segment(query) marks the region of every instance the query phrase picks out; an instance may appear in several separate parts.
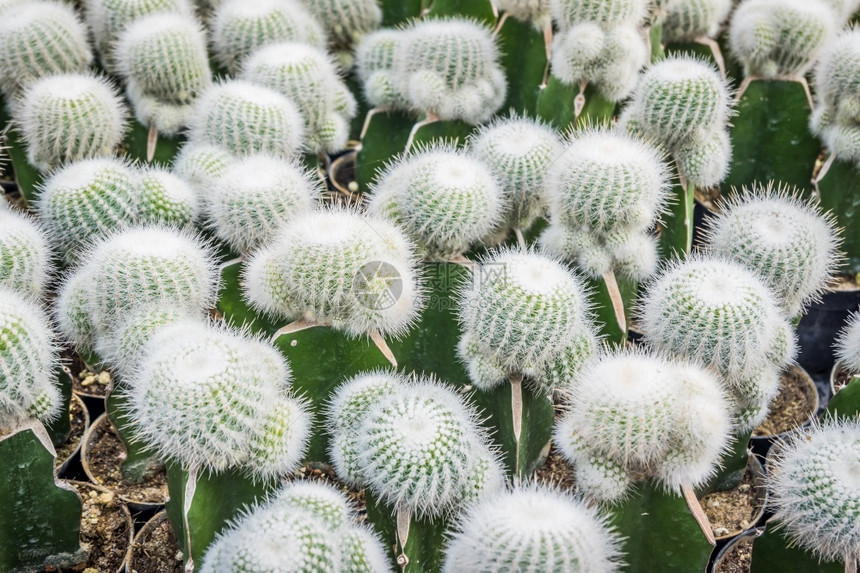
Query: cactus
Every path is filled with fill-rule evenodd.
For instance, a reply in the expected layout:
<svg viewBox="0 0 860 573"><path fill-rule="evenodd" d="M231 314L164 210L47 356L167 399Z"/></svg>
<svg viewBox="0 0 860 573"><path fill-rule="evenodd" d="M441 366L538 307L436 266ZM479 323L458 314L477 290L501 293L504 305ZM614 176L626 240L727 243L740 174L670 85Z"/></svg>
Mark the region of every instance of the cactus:
<svg viewBox="0 0 860 573"><path fill-rule="evenodd" d="M764 571L766 563L784 563L790 560L807 567L824 562L816 570L839 571L860 559L860 540L856 526L860 504L856 486L857 463L860 452L860 424L855 420L829 421L809 431L797 432L788 442L781 445L774 459L769 459L768 487L775 512L768 524L765 536L753 546L752 571ZM831 567L832 562L839 562L839 567ZM806 555L797 556L798 548Z"/></svg>
<svg viewBox="0 0 860 573"><path fill-rule="evenodd" d="M158 224L166 226L181 227L188 226L197 218L200 208L197 193L190 185L175 175L165 170L154 168L147 168L141 175L140 179L139 212L137 221L143 224Z"/></svg>
<svg viewBox="0 0 860 573"><path fill-rule="evenodd" d="M220 147L206 143L192 143L183 146L178 154L172 167L173 172L192 186L201 196L205 196L209 191L214 180L221 176L234 161L234 157L226 150Z"/></svg>
<svg viewBox="0 0 860 573"><path fill-rule="evenodd" d="M21 294L0 286L0 339L3 343L0 347L0 370L2 377L0 388L0 429L7 430L30 418L35 418L45 422L55 419L59 413L61 397L55 378L55 370L58 358L49 321L40 308Z"/></svg>
<svg viewBox="0 0 860 573"><path fill-rule="evenodd" d="M298 108L304 119L307 128L310 148L322 152L333 153L344 149L349 133L349 122L355 114L356 101L338 75L336 66L323 51L312 46L292 42L274 44L261 49L248 59L243 69L242 78L253 83L263 85L287 96Z"/></svg>
<svg viewBox="0 0 860 573"><path fill-rule="evenodd" d="M36 221L18 212L0 207L0 287L4 287L38 299L42 294L52 268L50 251L45 231Z"/></svg>
<svg viewBox="0 0 860 573"><path fill-rule="evenodd" d="M193 17L167 13L151 15L137 20L123 31L117 42L115 55L119 74L126 80L126 92L133 105L137 119L142 125L155 125L159 132L173 136L190 123L194 100L210 87L212 77L207 57L205 36L198 23Z"/></svg>
<svg viewBox="0 0 860 573"><path fill-rule="evenodd" d="M717 35L720 25L728 16L732 8L732 0L668 0L665 4L666 15L662 22L663 41L668 42L687 42L702 38L712 38Z"/></svg>
<svg viewBox="0 0 860 573"><path fill-rule="evenodd" d="M28 2L14 8L14 12L4 17L0 27L0 88L7 97L18 95L20 90L36 80L53 74L70 73L84 73L93 59L87 41L87 31L76 15L72 7L56 2Z"/></svg>
<svg viewBox="0 0 860 573"><path fill-rule="evenodd" d="M322 184L313 175L297 165L277 158L264 155L252 155L237 161L225 168L222 174L211 183L206 202L207 217L216 235L238 253L248 253L271 242L282 225L296 216L311 211L323 193Z"/></svg>
<svg viewBox="0 0 860 573"><path fill-rule="evenodd" d="M212 17L212 44L216 59L233 75L238 74L249 56L265 46L285 42L304 43L319 49L325 49L327 39L321 26L301 2L294 0L264 0L250 5L240 0L228 0L218 7Z"/></svg>
<svg viewBox="0 0 860 573"><path fill-rule="evenodd" d="M110 71L116 70L113 51L120 34L132 23L144 17L158 13L167 13L185 16L191 16L194 12L193 4L187 0L86 0L86 18L94 37L95 44L106 67Z"/></svg>
<svg viewBox="0 0 860 573"><path fill-rule="evenodd" d="M391 164L372 190L373 195L367 210L373 215L390 219L400 225L422 248L426 258L443 258L456 256L464 252L468 247L496 230L507 207L498 181L491 171L479 160L458 152L449 146L443 144L426 147Z"/></svg>
<svg viewBox="0 0 860 573"><path fill-rule="evenodd" d="M732 156L732 148L728 133L721 127L700 134L681 145L675 151L675 158L679 172L683 174L687 183L698 189L705 189L714 187L720 184L728 175Z"/></svg>
<svg viewBox="0 0 860 573"><path fill-rule="evenodd" d="M406 31L391 29L380 29L364 37L356 48L356 73L361 82L365 99L373 106L389 106L404 108L408 105L405 94L400 92L395 73L395 57L400 51L406 36Z"/></svg>
<svg viewBox="0 0 860 573"><path fill-rule="evenodd" d="M383 15L377 0L303 0L304 4L316 17L323 26L331 42L340 48L348 49L360 41L367 35L375 31L381 24Z"/></svg>
<svg viewBox="0 0 860 573"><path fill-rule="evenodd" d="M637 26L644 22L649 8L647 0L587 0L583 1L575 0L549 0L550 8L553 18L564 31L579 22L594 22L607 29L618 26Z"/></svg>
<svg viewBox="0 0 860 573"><path fill-rule="evenodd" d="M562 490L534 485L497 493L470 507L459 519L446 554L443 572L478 571L497 572L519 570L544 571L556 570L607 573L617 571L621 566L620 541L603 516Z"/></svg>
<svg viewBox="0 0 860 573"><path fill-rule="evenodd" d="M200 570L204 573L228 570L250 573L268 571L274 566L280 570L297 572L322 568L353 573L385 572L390 570L382 545L374 533L366 528L353 524L353 512L344 497L330 486L309 482L293 482L274 494L268 501L248 510L227 529L222 532L207 552Z"/></svg>
<svg viewBox="0 0 860 573"><path fill-rule="evenodd" d="M297 217L281 228L273 243L256 252L247 264L244 280L245 297L258 309L266 313L329 324L353 337L378 333L397 337L403 335L416 320L423 299L410 243L399 229L383 221L364 217L350 210L334 208Z"/></svg>
<svg viewBox="0 0 860 573"><path fill-rule="evenodd" d="M528 21L532 21L536 23L543 23L544 20L550 17L550 0L497 0L493 3L498 10L506 13L519 20Z"/></svg>
<svg viewBox="0 0 860 573"><path fill-rule="evenodd" d="M42 185L36 205L36 209L45 226L52 245L63 253L68 263L77 260L81 250L92 238L102 237L135 222L139 211L139 173L123 160L110 158L95 158L74 163L64 167L49 177Z"/></svg>
<svg viewBox="0 0 860 573"><path fill-rule="evenodd" d="M790 316L797 316L813 301L818 300L833 277L838 260L837 248L838 244L834 222L831 217L823 214L815 202L799 199L797 192L788 189L756 186L723 203L720 214L708 220L706 248L716 256L734 260L759 274L777 296L780 305Z"/></svg>
<svg viewBox="0 0 860 573"><path fill-rule="evenodd" d="M840 331L838 335L834 346L836 357L849 372L860 375L860 313L854 312L849 317L845 325Z"/></svg>
<svg viewBox="0 0 860 573"><path fill-rule="evenodd" d="M257 152L268 153L287 158L294 156L301 148L305 133L303 120L296 106L284 96L270 89L241 81L228 81L211 87L197 102L190 127L189 139L196 143L207 143L219 146L238 157Z"/></svg>
<svg viewBox="0 0 860 573"><path fill-rule="evenodd" d="M816 58L825 41L834 34L838 27L837 19L832 9L823 2L807 2L803 0L744 0L734 12L729 30L729 40L733 54L743 65L746 76L755 75L771 78L779 76L801 76Z"/></svg>
<svg viewBox="0 0 860 573"><path fill-rule="evenodd" d="M59 74L46 77L31 84L24 92L17 106L22 137L28 149L28 161L43 172L69 162L92 157L111 155L122 140L125 129L125 108L122 100L106 79L82 74Z"/></svg>

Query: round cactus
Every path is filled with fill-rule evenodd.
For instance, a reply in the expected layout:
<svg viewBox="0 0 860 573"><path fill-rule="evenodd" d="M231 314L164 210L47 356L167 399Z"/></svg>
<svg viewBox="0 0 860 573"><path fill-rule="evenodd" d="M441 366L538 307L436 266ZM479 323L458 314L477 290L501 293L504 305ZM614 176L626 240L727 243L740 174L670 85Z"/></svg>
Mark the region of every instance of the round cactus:
<svg viewBox="0 0 860 573"><path fill-rule="evenodd" d="M707 235L706 248L717 256L734 260L759 274L777 296L780 305L791 315L798 315L812 301L817 299L827 288L828 282L833 278L838 260L837 248L838 244L834 220L821 212L817 204L811 201L802 200L796 192L783 188L777 189L755 186L726 201L717 216L707 222Z"/></svg>
<svg viewBox="0 0 860 573"><path fill-rule="evenodd" d="M851 17L860 7L860 0L825 0L823 1L833 9L839 19L840 23L847 22L851 19Z"/></svg>
<svg viewBox="0 0 860 573"><path fill-rule="evenodd" d="M577 571L593 573L608 573L616 571L621 567L620 539L598 513L567 493L556 489L535 485L497 493L470 507L459 519L445 555L443 572L478 571L497 573L508 571Z"/></svg>
<svg viewBox="0 0 860 573"><path fill-rule="evenodd" d="M551 13L556 21L563 30L582 22L593 22L607 29L624 25L636 27L643 23L648 12L649 6L648 0L549 0Z"/></svg>
<svg viewBox="0 0 860 573"><path fill-rule="evenodd" d="M42 295L51 269L51 254L45 233L36 221L21 213L0 207L0 288L4 287L30 297L37 298Z"/></svg>
<svg viewBox="0 0 860 573"><path fill-rule="evenodd" d="M96 279L80 269L66 278L58 293L54 310L55 319L60 332L66 340L79 349L92 349L96 339L96 327L90 314L89 300L91 290L96 283Z"/></svg>
<svg viewBox="0 0 860 573"><path fill-rule="evenodd" d="M552 164L547 173L544 188L548 200L551 220L576 228L581 228L599 236L623 230L644 231L654 223L667 202L670 184L667 166L660 152L653 147L622 132L589 129L576 133L564 153Z"/></svg>
<svg viewBox="0 0 860 573"><path fill-rule="evenodd" d="M716 377L701 367L635 351L623 351L591 362L581 370L571 390L571 410L556 424L555 439L564 456L578 467L583 459L590 474L585 483L586 493L601 501L615 501L624 495L625 490L616 484L652 476L668 489L677 490L684 485L699 485L713 475L728 441L732 427L730 406ZM599 472L595 461L605 459L609 465ZM629 478L619 480L618 472L626 473Z"/></svg>
<svg viewBox="0 0 860 573"><path fill-rule="evenodd" d="M191 186L177 176L165 170L154 168L149 168L142 173L140 179L139 213L138 221L143 224L159 224L177 227L181 227L191 224L197 217L200 209L197 194Z"/></svg>
<svg viewBox="0 0 860 573"><path fill-rule="evenodd" d="M840 330L834 347L836 357L848 371L854 374L860 375L860 313L856 312L850 315L844 327Z"/></svg>
<svg viewBox="0 0 860 573"><path fill-rule="evenodd" d="M295 470L304 454L311 421L302 404L289 397L291 370L278 351L267 343L193 321L183 321L161 328L147 343L140 366L128 382L129 414L137 438L155 451L160 457L180 463L184 468L199 468L206 471L221 471L232 468L241 469L258 478L274 477Z"/></svg>
<svg viewBox="0 0 860 573"><path fill-rule="evenodd" d="M731 143L727 132L722 126L710 131L699 133L676 148L674 155L680 172L688 183L700 189L713 187L718 185L724 180L728 173L732 155Z"/></svg>
<svg viewBox="0 0 860 573"><path fill-rule="evenodd" d="M784 528L785 536L795 545L826 561L838 560L847 563L856 562L860 557L860 532L857 527L860 517L860 489L857 477L860 473L860 423L856 420L837 422L830 421L809 431L800 431L781 447L771 465L769 458L768 487L775 512L772 519Z"/></svg>
<svg viewBox="0 0 860 573"><path fill-rule="evenodd" d="M481 128L470 140L469 153L484 163L498 180L505 202L508 206L505 221L508 226L526 229L542 214L544 207L543 189L546 170L561 154L563 149L558 136L552 129L536 120L514 116L494 122Z"/></svg>
<svg viewBox="0 0 860 573"><path fill-rule="evenodd" d="M193 4L188 0L86 0L86 18L94 36L95 44L107 69L111 71L116 71L116 66L113 55L114 47L121 33L133 22L149 15L160 13L168 13L189 16L193 15L194 9Z"/></svg>
<svg viewBox="0 0 860 573"><path fill-rule="evenodd" d="M115 55L119 74L125 78L127 94L134 107L137 120L144 125L154 124L161 132L172 136L187 126L193 109L192 104L196 98L210 86L212 78L206 48L205 35L199 24L192 16L166 13L147 16L136 21L123 31L117 42Z"/></svg>
<svg viewBox="0 0 860 573"><path fill-rule="evenodd" d="M55 383L55 369L59 363L49 319L40 308L21 294L0 286L0 430L8 429L29 418L34 417L47 422L57 417L62 399L59 389Z"/></svg>
<svg viewBox="0 0 860 573"><path fill-rule="evenodd" d="M272 241L282 225L297 215L308 212L315 207L315 201L322 196L324 190L319 179L297 165L277 158L263 155L254 155L239 160L229 166L210 188L206 202L207 217L217 236L229 244L235 252L246 253Z"/></svg>
<svg viewBox="0 0 860 573"><path fill-rule="evenodd" d="M121 142L125 128L125 109L122 100L105 79L81 74L60 74L46 77L31 84L24 92L17 107L22 136L27 147L29 162L41 170L46 171L68 162L98 156L110 155Z"/></svg>
<svg viewBox="0 0 860 573"><path fill-rule="evenodd" d="M524 372L530 369L539 369L558 355L560 341L574 340L590 322L587 304L583 286L579 280L557 261L544 255L523 250L503 249L482 260L479 278L472 284L465 284L459 293L458 314L464 331L483 344L485 350L511 372Z"/></svg>
<svg viewBox="0 0 860 573"><path fill-rule="evenodd" d="M809 2L805 0L744 0L733 13L729 31L729 41L733 54L744 67L746 75L760 75L769 78L779 76L800 76L816 59L819 51L826 41L835 34L839 26L838 17L825 2Z"/></svg>
<svg viewBox="0 0 860 573"><path fill-rule="evenodd" d="M94 237L101 237L135 222L139 211L139 173L123 160L111 158L95 158L70 164L55 173L43 183L36 204L36 209L45 226L52 244L58 251L63 252L67 261L74 262L83 246Z"/></svg>
<svg viewBox="0 0 860 573"><path fill-rule="evenodd" d="M382 22L382 11L377 0L304 0L305 5L316 17L325 29L331 42L340 47L347 49L360 40L366 35L376 30Z"/></svg>
<svg viewBox="0 0 860 573"><path fill-rule="evenodd" d="M250 4L241 0L228 0L217 8L212 19L212 43L216 59L232 74L237 74L249 56L261 48L273 44L284 42L292 42L308 44L319 49L325 49L326 43L325 33L317 20L301 3L295 0L261 0Z"/></svg>
<svg viewBox="0 0 860 573"><path fill-rule="evenodd" d="M305 132L303 119L296 106L284 96L268 88L241 81L229 81L212 87L196 104L190 131L190 139L198 144L204 142L219 146L238 157L254 153L267 153L282 157L293 157L302 147Z"/></svg>
<svg viewBox="0 0 860 573"><path fill-rule="evenodd" d="M420 244L428 258L444 258L458 255L498 227L507 208L497 179L481 161L443 145L436 145L415 152L390 165L373 188L368 210L371 214L391 218Z"/></svg>
<svg viewBox="0 0 860 573"><path fill-rule="evenodd" d="M663 270L650 286L640 304L639 317L647 341L659 349L713 366L720 371L730 384L756 375L769 366L781 367L785 364L773 364L772 356L784 354L774 350L781 346L786 346L784 326L786 319L773 294L756 274L739 263L723 260L692 257L683 262L674 263Z"/></svg>
<svg viewBox="0 0 860 573"><path fill-rule="evenodd" d="M266 86L286 96L297 106L305 121L308 131L309 147L318 151L335 152L344 149L349 133L349 123L355 112L355 100L338 75L337 69L325 52L312 46L296 43L277 43L262 49L249 58L244 67L242 78L251 82ZM343 113L337 109L340 104L344 105Z"/></svg>
<svg viewBox="0 0 860 573"><path fill-rule="evenodd" d="M400 230L387 222L363 216L353 211L337 208L300 215L294 218L281 228L272 244L261 249L249 260L243 282L245 297L259 310L278 316L330 324L352 336L363 336L377 331L385 335L399 336L405 333L417 318L423 297L411 245Z"/></svg>
<svg viewBox="0 0 860 573"><path fill-rule="evenodd" d="M480 24L467 20L426 20L415 23L407 31L395 56L395 76L399 92L405 95L410 108L435 115L444 120L461 120L473 124L488 120L504 102L507 88L504 73L500 66L498 49L491 31Z"/></svg>
<svg viewBox="0 0 860 573"><path fill-rule="evenodd" d="M715 38L718 32L720 24L727 18L732 8L732 0L669 0L665 4L666 13L662 26L664 42L679 42L692 41L702 37Z"/></svg>
<svg viewBox="0 0 860 573"><path fill-rule="evenodd" d="M502 11L519 20L526 21L531 21L542 26L550 16L550 0L496 0L494 4L498 10Z"/></svg>
<svg viewBox="0 0 860 573"><path fill-rule="evenodd" d="M34 1L18 5L0 20L0 88L7 97L16 95L20 89L43 77L56 74L85 72L93 59L87 40L87 31L76 15L72 7L61 3Z"/></svg>
<svg viewBox="0 0 860 573"><path fill-rule="evenodd" d="M395 55L399 53L406 37L406 31L391 29L381 29L364 37L356 48L356 68L358 76L362 83L365 99L373 106L409 107L405 96L400 90L395 73Z"/></svg>
<svg viewBox="0 0 860 573"><path fill-rule="evenodd" d="M208 195L214 181L224 173L228 167L233 163L234 159L231 153L220 147L203 142L201 143L190 143L183 146L176 157L172 169L175 174L187 182L197 191L199 195L204 197Z"/></svg>
<svg viewBox="0 0 860 573"><path fill-rule="evenodd" d="M702 132L711 132L725 126L730 113L730 99L728 86L717 70L710 65L689 56L674 56L661 61L650 67L640 79L630 105L630 117L646 135L674 147Z"/></svg>
<svg viewBox="0 0 860 573"><path fill-rule="evenodd" d="M848 30L826 44L822 51L815 70L815 91L818 104L810 120L810 129L821 138L833 155L844 161L860 163L860 90L860 82L857 77L860 70L860 30Z"/></svg>

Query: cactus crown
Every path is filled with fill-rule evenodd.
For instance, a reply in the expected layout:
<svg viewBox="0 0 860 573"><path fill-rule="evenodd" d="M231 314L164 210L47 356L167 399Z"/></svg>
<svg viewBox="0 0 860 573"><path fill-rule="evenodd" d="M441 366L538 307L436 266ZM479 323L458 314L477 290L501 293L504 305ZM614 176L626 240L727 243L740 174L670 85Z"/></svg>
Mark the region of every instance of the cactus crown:
<svg viewBox="0 0 860 573"><path fill-rule="evenodd" d="M499 52L490 30L477 22L463 19L435 19L415 22L406 32L399 51L395 53L395 68L398 91L406 97L410 108L434 114L445 120L459 119L472 124L488 120L504 102L507 87L505 77L499 63Z"/></svg>
<svg viewBox="0 0 860 573"><path fill-rule="evenodd" d="M450 511L457 504L500 486L503 480L499 463L488 445L488 438L478 425L476 414L453 390L429 378L377 372L345 382L329 408L329 413L346 415L334 429L332 447L336 470L373 490L382 500L419 517L433 517Z"/></svg>
<svg viewBox="0 0 860 573"><path fill-rule="evenodd" d="M826 41L836 33L838 23L836 15L825 2L808 2L804 0L746 0L739 4L732 17L729 33L729 42L733 53L745 69L746 75L761 75L766 77L787 76L800 76L815 61L819 51Z"/></svg>
<svg viewBox="0 0 860 573"><path fill-rule="evenodd" d="M355 112L355 100L340 78L336 67L325 52L312 46L296 43L278 43L259 50L245 64L242 76L246 80L266 86L287 96L298 108L304 119L309 132L311 149L337 151L345 147L348 134L348 123Z"/></svg>
<svg viewBox="0 0 860 573"><path fill-rule="evenodd" d="M34 298L40 297L46 284L51 268L51 254L45 232L36 221L22 213L0 207L0 288L4 287Z"/></svg>
<svg viewBox="0 0 860 573"><path fill-rule="evenodd" d="M480 128L471 138L469 144L469 153L487 166L499 182L504 201L508 206L505 221L507 225L524 229L529 227L542 213L544 206L543 189L546 170L561 153L563 148L556 132L536 119L513 116L504 119L500 119Z"/></svg>
<svg viewBox="0 0 860 573"><path fill-rule="evenodd" d="M249 56L264 46L284 42L292 42L308 44L319 49L325 49L326 37L322 27L301 2L294 0L259 0L250 4L241 0L228 0L219 6L215 11L212 22L212 43L216 59L232 74L237 74Z"/></svg>
<svg viewBox="0 0 860 573"><path fill-rule="evenodd" d="M368 210L371 214L392 219L420 244L428 258L443 258L458 255L497 228L507 207L496 177L482 162L461 152L446 144L434 144L405 155L390 164L374 186Z"/></svg>
<svg viewBox="0 0 860 573"><path fill-rule="evenodd" d="M348 48L368 34L376 30L382 22L383 15L377 0L304 0L305 4L322 24L326 31L332 43L343 48Z"/></svg>
<svg viewBox="0 0 860 573"><path fill-rule="evenodd" d="M860 424L857 419L839 422L829 421L811 430L798 432L778 449L774 460L768 464L769 489L775 510L774 519L781 526L792 543L827 561L837 560L848 562L860 560L860 534L856 525L860 520Z"/></svg>
<svg viewBox="0 0 860 573"><path fill-rule="evenodd" d="M256 252L247 265L243 283L245 296L256 308L279 317L298 318L330 324L352 336L363 336L376 331L386 335L399 336L405 334L417 318L422 306L423 288L419 281L412 246L400 229L384 221L364 216L348 209L333 208L299 215L283 226L272 243Z"/></svg>
<svg viewBox="0 0 860 573"><path fill-rule="evenodd" d="M446 553L443 571L447 573L462 571L578 571L594 573L608 573L617 571L621 564L620 539L602 516L566 492L542 486L531 485L517 488L512 491L501 491L487 497L469 508L459 519Z"/></svg>
<svg viewBox="0 0 860 573"><path fill-rule="evenodd" d="M629 26L638 27L644 20L648 12L648 0L549 0L550 9L555 20L563 30L582 22L593 22L607 29L620 26Z"/></svg>
<svg viewBox="0 0 860 573"><path fill-rule="evenodd" d="M216 328L193 320L176 322L157 331L146 344L142 361L128 383L129 416L134 426L136 437L164 458L176 461L186 468L198 468L208 471L222 471L229 468L241 468L254 478L274 477L296 469L304 454L311 422L304 405L289 396L291 370L278 351L268 344L222 327Z"/></svg>
<svg viewBox="0 0 860 573"><path fill-rule="evenodd" d="M92 60L92 56L87 40L87 32L72 7L61 3L40 1L22 3L0 22L0 69L0 88L7 97L16 95L20 89L40 78L55 74L85 72Z"/></svg>
<svg viewBox="0 0 860 573"><path fill-rule="evenodd" d="M627 484L652 476L668 490L677 490L684 484L703 484L714 472L727 445L731 424L729 403L723 395L719 380L706 370L693 364L646 354L640 351L623 351L592 361L581 370L571 390L571 409L556 425L555 437L565 457L576 465L580 486L591 496L601 501L616 501L625 495Z"/></svg>
<svg viewBox="0 0 860 573"><path fill-rule="evenodd" d="M315 201L323 195L322 183L308 171L294 163L266 155L252 155L237 161L225 169L210 188L206 204L207 217L216 235L229 244L235 252L246 253L272 241L282 225L297 215L308 212L315 207Z"/></svg>
<svg viewBox="0 0 860 573"><path fill-rule="evenodd" d="M222 147L237 157L257 152L268 153L287 158L294 156L301 149L305 131L303 119L296 106L284 96L271 89L242 81L229 81L213 86L197 101L190 127L190 139L196 143L204 142Z"/></svg>
<svg viewBox="0 0 860 573"><path fill-rule="evenodd" d="M140 194L139 221L144 224L158 224L180 228L189 224L197 218L200 208L196 191L182 179L168 171L158 168L149 167L142 172L140 178Z"/></svg>
<svg viewBox="0 0 860 573"><path fill-rule="evenodd" d="M732 0L669 0L665 5L666 14L663 23L663 40L667 42L678 42L689 41L704 37L716 37L720 25L728 16L732 8Z"/></svg>
<svg viewBox="0 0 860 573"><path fill-rule="evenodd" d="M384 573L391 570L381 543L370 529L355 524L353 511L342 494L331 487L318 482L295 481L286 486L260 505L245 511L224 530L209 547L203 561L200 573L216 573L220 571L235 571L239 573L261 573L275 569L284 571L341 570L357 573Z"/></svg>
<svg viewBox="0 0 860 573"><path fill-rule="evenodd" d="M855 374L860 374L860 312L854 312L849 317L845 325L838 334L835 346L835 353L837 358L847 370Z"/></svg>
<svg viewBox="0 0 860 573"><path fill-rule="evenodd" d="M801 199L796 191L784 187L756 186L751 189L746 189L724 203L720 213L708 221L706 248L717 256L737 261L760 275L777 296L782 307L791 315L797 315L812 301L817 299L826 289L835 272L839 257L837 251L838 241L833 218L822 213L816 203Z"/></svg>
<svg viewBox="0 0 860 573"><path fill-rule="evenodd" d="M28 149L28 161L41 170L45 171L71 161L98 156L111 155L122 139L125 129L126 111L122 100L108 81L103 78L80 74L61 74L46 77L31 84L25 91L17 105L22 136Z"/></svg>
<svg viewBox="0 0 860 573"><path fill-rule="evenodd" d="M63 398L55 384L55 371L58 361L57 351L54 345L52 328L48 319L37 305L20 294L0 285L0 430L10 428L30 417L34 417L46 422L56 418Z"/></svg>

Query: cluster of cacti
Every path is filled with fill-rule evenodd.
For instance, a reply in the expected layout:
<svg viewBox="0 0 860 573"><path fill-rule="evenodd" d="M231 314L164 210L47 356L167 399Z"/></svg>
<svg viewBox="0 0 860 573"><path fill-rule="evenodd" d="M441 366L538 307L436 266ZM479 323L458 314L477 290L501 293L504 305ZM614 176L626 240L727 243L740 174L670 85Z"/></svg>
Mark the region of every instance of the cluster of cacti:
<svg viewBox="0 0 860 573"><path fill-rule="evenodd" d="M600 277L611 270L636 280L642 280L654 272L657 264L657 243L648 233L665 207L669 191L669 170L659 150L630 135L605 129L588 129L573 133L571 142L548 170L544 184L544 193L549 204L549 226L540 238L541 246L547 251L574 262L589 276Z"/></svg>
<svg viewBox="0 0 860 573"><path fill-rule="evenodd" d="M665 4L665 15L662 21L663 40L667 42L678 42L696 40L702 38L713 38L718 34L720 24L727 18L732 8L732 0L668 0Z"/></svg>
<svg viewBox="0 0 860 573"><path fill-rule="evenodd" d="M860 69L860 31L850 30L845 32L824 47L815 69L815 82L817 105L810 119L810 129L821 138L833 156L843 161L860 165L860 83L857 79L857 73Z"/></svg>
<svg viewBox="0 0 860 573"><path fill-rule="evenodd" d="M551 0L550 5L551 13L561 32L553 39L551 67L552 74L567 84L591 83L609 100L618 101L627 97L635 86L639 71L648 61L649 49L638 28L644 21L648 7L647 0L613 0L605 2L579 2L571 0Z"/></svg>
<svg viewBox="0 0 860 573"><path fill-rule="evenodd" d="M343 496L331 486L310 482L294 482L275 492L266 502L248 510L219 535L208 551L200 569L201 573L218 573L222 571L240 571L244 573L261 573L274 570L294 572L326 569L354 573L384 573L391 570L382 545L373 531L355 522L354 510Z"/></svg>

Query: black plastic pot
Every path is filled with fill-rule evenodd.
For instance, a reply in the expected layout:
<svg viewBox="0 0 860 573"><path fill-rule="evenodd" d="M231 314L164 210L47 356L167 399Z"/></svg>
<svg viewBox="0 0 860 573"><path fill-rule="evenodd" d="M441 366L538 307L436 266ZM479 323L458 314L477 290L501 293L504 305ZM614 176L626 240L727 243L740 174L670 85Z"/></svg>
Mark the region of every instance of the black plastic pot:
<svg viewBox="0 0 860 573"><path fill-rule="evenodd" d="M760 535L763 529L757 528L752 528L744 531L732 539L718 551L708 569L708 573L722 573L724 567L728 556L738 544L745 540L754 539Z"/></svg>
<svg viewBox="0 0 860 573"><path fill-rule="evenodd" d="M833 343L837 333L844 325L849 313L860 309L860 288L834 291L825 294L820 302L812 304L802 318L797 329L800 350L797 362L813 376L819 375L826 376L835 361Z"/></svg>
<svg viewBox="0 0 860 573"><path fill-rule="evenodd" d="M798 427L808 427L816 417L819 405L819 395L815 383L807 371L799 366L796 365L792 367L792 371L796 373L796 377L803 385L803 391L807 397L813 404L807 420ZM750 447L754 453L764 458L774 442L785 436L793 430L793 429L772 435L757 436L753 435L750 440Z"/></svg>

